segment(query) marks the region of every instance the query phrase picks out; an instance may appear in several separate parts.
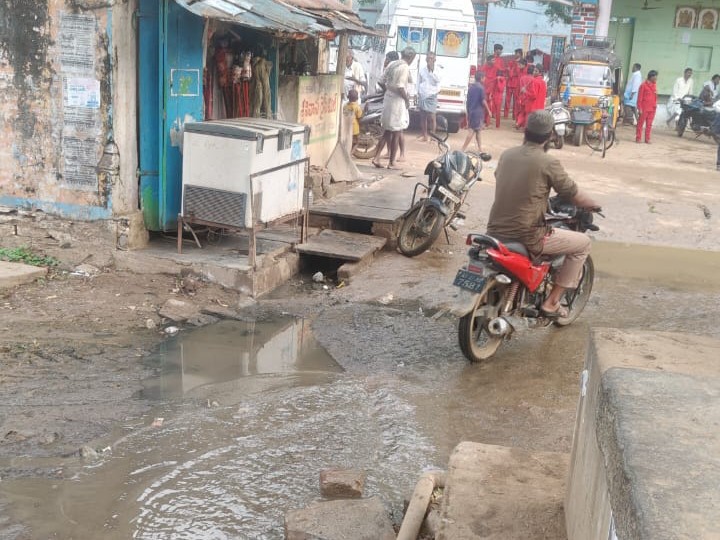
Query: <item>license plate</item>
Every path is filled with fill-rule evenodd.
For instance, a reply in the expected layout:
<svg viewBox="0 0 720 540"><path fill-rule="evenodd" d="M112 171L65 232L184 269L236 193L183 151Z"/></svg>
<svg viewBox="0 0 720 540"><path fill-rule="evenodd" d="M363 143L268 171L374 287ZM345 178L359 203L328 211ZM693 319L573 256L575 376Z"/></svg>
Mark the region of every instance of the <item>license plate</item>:
<svg viewBox="0 0 720 540"><path fill-rule="evenodd" d="M457 274L454 280L453 285L470 291L478 293L482 291L486 282L486 278L463 269L459 269Z"/></svg>
<svg viewBox="0 0 720 540"><path fill-rule="evenodd" d="M439 91L439 95L448 96L460 96L461 94L461 90L456 90L442 89Z"/></svg>
<svg viewBox="0 0 720 540"><path fill-rule="evenodd" d="M438 191L457 204L459 204L460 203L460 199L455 195L447 189L442 186L438 186Z"/></svg>

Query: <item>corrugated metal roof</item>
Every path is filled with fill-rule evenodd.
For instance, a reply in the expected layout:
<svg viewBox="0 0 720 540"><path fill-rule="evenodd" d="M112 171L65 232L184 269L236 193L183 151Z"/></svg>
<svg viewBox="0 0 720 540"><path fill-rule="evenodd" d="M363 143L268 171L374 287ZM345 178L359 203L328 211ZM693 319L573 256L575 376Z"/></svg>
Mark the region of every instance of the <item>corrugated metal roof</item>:
<svg viewBox="0 0 720 540"><path fill-rule="evenodd" d="M344 4L337 0L284 0L286 3L302 9L313 10L329 10L350 13L354 13L351 5Z"/></svg>
<svg viewBox="0 0 720 540"><path fill-rule="evenodd" d="M344 32L378 35L374 30L364 25L352 8L341 3L337 0L186 0L175 0L179 5L201 17L219 19L270 32L289 33L299 33L311 35L321 34L332 30Z"/></svg>
<svg viewBox="0 0 720 540"><path fill-rule="evenodd" d="M291 5L310 13L314 16L318 18L321 23L337 31L373 35L384 35L365 25L350 5L346 5L337 0L282 0L283 2Z"/></svg>
<svg viewBox="0 0 720 540"><path fill-rule="evenodd" d="M270 32L316 34L325 32L329 30L326 26L320 24L314 16L295 7L273 0L175 0L179 5L201 17L219 19L228 21Z"/></svg>

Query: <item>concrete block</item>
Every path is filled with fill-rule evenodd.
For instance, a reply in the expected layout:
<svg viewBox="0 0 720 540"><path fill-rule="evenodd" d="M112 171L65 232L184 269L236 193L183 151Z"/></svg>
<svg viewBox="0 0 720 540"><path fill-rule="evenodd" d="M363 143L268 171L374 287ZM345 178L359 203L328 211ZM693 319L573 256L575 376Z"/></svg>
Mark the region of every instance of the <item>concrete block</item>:
<svg viewBox="0 0 720 540"><path fill-rule="evenodd" d="M720 341L706 337L656 332L635 332L600 328L593 332L592 346L586 360L576 423L565 507L568 539L573 540L607 540L612 524L619 539L720 538L720 487L720 436L717 431L720 415L718 400L720 393Z"/></svg>
<svg viewBox="0 0 720 540"><path fill-rule="evenodd" d="M512 448L468 442L462 442L455 448L450 458L444 494L441 503L441 521L436 540L516 540L539 539L556 540L565 538L564 526L563 501L568 462L568 455L558 453L534 452Z"/></svg>
<svg viewBox="0 0 720 540"><path fill-rule="evenodd" d="M200 310L197 306L191 303L171 298L167 300L159 311L159 315L174 322L184 322L190 319L198 317L201 315Z"/></svg>
<svg viewBox="0 0 720 540"><path fill-rule="evenodd" d="M647 371L639 369L613 368L604 373L597 414L597 439L605 463L610 502L618 538L659 540L720 538L720 404L720 378Z"/></svg>
<svg viewBox="0 0 720 540"><path fill-rule="evenodd" d="M304 509L290 511L285 515L285 540L395 540L395 533L387 511L379 498L362 499L342 500L315 503Z"/></svg>
<svg viewBox="0 0 720 540"><path fill-rule="evenodd" d="M47 273L47 268L28 265L20 263L0 261L0 289L5 289L32 282L39 278L44 277Z"/></svg>
<svg viewBox="0 0 720 540"><path fill-rule="evenodd" d="M366 476L365 472L357 469L327 469L320 472L320 489L322 496L330 498L358 498L362 497Z"/></svg>

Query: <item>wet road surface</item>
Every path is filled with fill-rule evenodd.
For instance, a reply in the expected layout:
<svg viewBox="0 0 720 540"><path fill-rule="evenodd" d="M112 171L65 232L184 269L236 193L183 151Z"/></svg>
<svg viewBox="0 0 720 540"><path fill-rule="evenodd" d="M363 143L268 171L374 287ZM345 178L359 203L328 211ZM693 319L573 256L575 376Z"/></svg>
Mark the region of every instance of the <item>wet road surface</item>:
<svg viewBox="0 0 720 540"><path fill-rule="evenodd" d="M164 344L152 361L159 375L148 381L137 399L154 402L153 412L141 418L130 418L109 437L91 445L104 450L94 462L71 458L44 459L43 466L56 465L56 478L11 478L0 482L4 502L9 503L4 538L283 538L283 513L319 499L318 478L321 468L350 467L367 470L366 495L380 495L399 521L403 502L423 469L446 466L448 455L458 442L466 440L547 451L569 452L577 397L577 386L590 331L589 325L696 333L719 337L716 312L720 301L719 277L709 272L715 260L710 253L661 250L654 265L633 269L621 246L595 250L600 270L587 310L574 326L533 331L513 337L490 361L474 365L466 363L456 343L456 321L413 305L341 302L327 304L310 320L279 315L258 323L225 322L181 334ZM315 301L311 295L293 300L310 312ZM654 251L647 251L642 258L651 262Z"/></svg>

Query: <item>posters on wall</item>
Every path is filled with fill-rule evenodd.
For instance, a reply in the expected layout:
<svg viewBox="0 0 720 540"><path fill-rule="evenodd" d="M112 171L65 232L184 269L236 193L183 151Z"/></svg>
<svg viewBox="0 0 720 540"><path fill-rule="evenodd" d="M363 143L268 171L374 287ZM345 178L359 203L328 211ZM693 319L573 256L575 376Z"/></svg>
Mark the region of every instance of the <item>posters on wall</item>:
<svg viewBox="0 0 720 540"><path fill-rule="evenodd" d="M62 13L60 21L60 28L58 37L63 95L62 147L64 168L63 175L63 183L65 187L85 191L97 191L99 187L96 166L99 158L100 138L102 127L100 110L101 104L100 82L96 79L95 52L95 41L97 33L97 20L93 14L80 14Z"/></svg>

